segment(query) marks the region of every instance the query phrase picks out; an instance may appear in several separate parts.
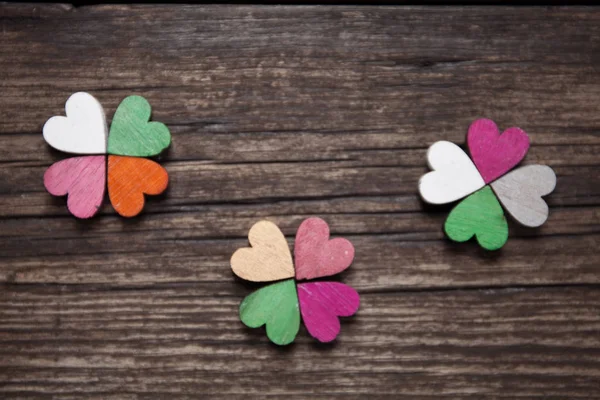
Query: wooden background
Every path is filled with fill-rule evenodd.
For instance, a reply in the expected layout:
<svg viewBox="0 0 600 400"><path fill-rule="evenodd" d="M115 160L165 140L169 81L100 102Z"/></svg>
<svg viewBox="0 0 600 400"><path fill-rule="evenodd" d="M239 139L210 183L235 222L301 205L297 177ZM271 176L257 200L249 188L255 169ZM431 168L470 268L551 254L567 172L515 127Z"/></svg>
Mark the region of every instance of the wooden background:
<svg viewBox="0 0 600 400"><path fill-rule="evenodd" d="M0 398L92 399L303 398L310 392L313 398L478 399L565 399L600 398L600 13L600 8L269 6L92 6L1 4L0 13ZM94 94L105 106L109 119L122 98L135 93L149 98L156 120L166 123L173 133L173 147L159 158L172 177L167 195L150 199L142 216L129 221L117 216L107 203L94 220L80 221L67 214L65 198L52 198L42 187L44 169L67 156L48 148L40 131L49 116L62 114L67 96L80 89ZM349 238L358 250L354 265L338 279L358 289L363 299L358 316L343 323L341 336L334 345L317 345L302 328L296 344L282 349L268 343L264 331L247 329L238 321L238 304L256 286L245 284L232 275L228 261L235 248L246 245L247 230L263 217L277 222L291 242L300 221L313 214L329 221L333 234ZM548 198L552 216L538 231L510 226L510 240L500 252L486 253L473 243L457 244L446 240L441 229L450 207L426 207L418 200L417 180L426 170L425 149L441 138L463 144L469 123L480 116L494 119L502 128L517 125L529 132L533 144L524 163L549 163L558 174L558 189Z"/></svg>

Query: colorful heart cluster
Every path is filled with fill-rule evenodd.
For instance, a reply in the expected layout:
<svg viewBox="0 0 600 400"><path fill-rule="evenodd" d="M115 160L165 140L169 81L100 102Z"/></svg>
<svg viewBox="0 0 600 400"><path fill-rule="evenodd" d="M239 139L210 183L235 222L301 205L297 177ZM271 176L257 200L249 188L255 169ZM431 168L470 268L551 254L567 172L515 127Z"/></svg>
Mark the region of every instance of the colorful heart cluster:
<svg viewBox="0 0 600 400"><path fill-rule="evenodd" d="M151 108L147 100L139 96L129 96L120 103L114 115L109 135L103 106L91 95L84 92L78 92L69 97L65 106L66 116L54 116L47 121L43 128L43 136L48 144L58 150L69 153L86 155L62 160L50 166L44 175L44 184L49 193L56 196L68 195L67 205L70 212L78 218L90 218L97 213L104 199L105 187L107 185L110 200L116 212L125 217L132 217L140 213L144 205L144 194L155 195L162 193L168 186L168 175L165 169L155 162L144 158L158 155L171 144L171 135L167 127L161 122L150 122Z"/></svg>
<svg viewBox="0 0 600 400"><path fill-rule="evenodd" d="M486 119L480 119L473 122L468 130L467 141L472 161L466 153L455 144L445 141L436 142L429 149L427 155L429 167L432 171L424 175L419 182L419 192L424 201L433 204L443 204L455 201L465 197L450 213L444 225L445 232L453 241L464 242L475 236L478 243L485 249L494 250L501 248L508 240L508 225L500 202L518 223L530 227L539 227L548 219L548 207L542 197L551 193L556 185L556 175L550 167L542 165L528 165L510 172L525 156L529 148L530 142L526 132L516 127L507 129L501 135L494 121Z"/></svg>
<svg viewBox="0 0 600 400"><path fill-rule="evenodd" d="M296 234L294 249L295 266L285 237L276 225L268 221L261 221L252 226L248 236L251 247L238 249L231 258L231 266L234 273L242 279L257 282L279 281L256 291L245 298L240 305L240 320L249 327L256 328L266 325L267 336L274 344L285 345L293 342L299 330L301 316L310 335L322 342L329 342L334 340L340 332L340 323L338 317L352 316L358 309L360 301L358 293L351 287L342 283L321 281L314 282L296 283L296 280L306 280L334 275L344 270L352 263L354 256L354 247L348 240L341 238L329 239L330 231L326 222L318 218L310 218L303 221Z"/></svg>

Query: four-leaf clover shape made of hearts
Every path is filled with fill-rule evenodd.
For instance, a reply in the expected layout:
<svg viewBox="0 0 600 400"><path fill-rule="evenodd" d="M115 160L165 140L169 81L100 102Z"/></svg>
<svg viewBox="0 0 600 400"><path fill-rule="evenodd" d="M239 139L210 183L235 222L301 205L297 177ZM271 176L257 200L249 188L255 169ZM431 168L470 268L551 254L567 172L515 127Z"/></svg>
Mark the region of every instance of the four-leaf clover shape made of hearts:
<svg viewBox="0 0 600 400"><path fill-rule="evenodd" d="M266 324L266 335L276 345L286 345L293 342L299 330L301 316L310 335L322 342L331 342L337 337L340 331L339 317L346 317L355 314L360 304L359 294L349 286L338 282L320 281L297 283L297 281L319 278L334 275L346 269L352 263L354 256L354 246L344 238L329 239L330 233L328 224L320 218L310 218L303 221L297 231L294 247L295 266L285 236L274 223L264 220L253 225L249 232L248 236L251 247L238 249L231 258L231 268L238 277L253 282L277 282L264 287L247 296L240 305L240 319L247 327L258 328Z"/></svg>
<svg viewBox="0 0 600 400"><path fill-rule="evenodd" d="M546 202L541 198L551 193L556 185L556 175L550 167L543 165L527 165L511 171L526 156L530 143L528 135L519 128L513 127L506 130L501 134L494 122L487 119L480 119L473 122L468 130L467 141L472 160L461 148L451 142L441 141L434 143L427 152L428 165L432 171L424 175L419 182L419 192L424 201L433 204L444 204L465 198L452 209L444 225L444 229L449 238L455 241L462 242L469 240L474 236L481 247L490 250L500 249L508 240L508 226L501 204L516 221L527 227L539 227L547 220L549 211Z"/></svg>
<svg viewBox="0 0 600 400"><path fill-rule="evenodd" d="M114 115L109 133L103 107L91 94L79 92L70 96L65 105L66 116L54 116L47 121L43 128L43 136L48 144L58 150L80 156L58 161L48 168L44 175L44 184L49 193L56 196L67 196L67 209L77 218L90 218L97 213L104 199L105 187L108 187L109 199L117 213L125 217L133 217L140 213L144 205L144 194L155 195L162 193L168 186L168 175L166 170L154 161L144 158L158 155L171 144L171 135L167 127L161 122L150 122L151 108L147 100L139 96L127 96L119 105Z"/></svg>

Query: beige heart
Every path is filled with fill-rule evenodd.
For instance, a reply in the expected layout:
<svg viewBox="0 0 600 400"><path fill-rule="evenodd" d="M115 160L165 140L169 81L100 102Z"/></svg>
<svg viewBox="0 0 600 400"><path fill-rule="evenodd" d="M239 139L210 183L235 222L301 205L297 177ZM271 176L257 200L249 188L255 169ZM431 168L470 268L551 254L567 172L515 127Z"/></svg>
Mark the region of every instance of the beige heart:
<svg viewBox="0 0 600 400"><path fill-rule="evenodd" d="M287 242L283 234L275 224L269 221L263 220L253 225L249 232L248 236L251 247L238 249L231 258L231 268L236 275L243 279L256 282L264 282L285 279L294 277L295 273L292 259Z"/></svg>

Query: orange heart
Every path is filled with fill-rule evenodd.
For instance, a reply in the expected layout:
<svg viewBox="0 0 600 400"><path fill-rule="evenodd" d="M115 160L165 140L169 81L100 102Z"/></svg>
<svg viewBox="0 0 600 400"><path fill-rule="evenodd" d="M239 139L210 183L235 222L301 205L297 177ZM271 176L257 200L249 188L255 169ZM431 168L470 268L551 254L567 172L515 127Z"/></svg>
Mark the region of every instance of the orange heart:
<svg viewBox="0 0 600 400"><path fill-rule="evenodd" d="M110 200L114 208L121 216L128 217L133 217L140 213L144 205L144 194L153 195L157 195L163 192L167 188L168 182L168 175L166 170L161 166L153 161L147 159L134 157L108 155L108 190Z"/></svg>

